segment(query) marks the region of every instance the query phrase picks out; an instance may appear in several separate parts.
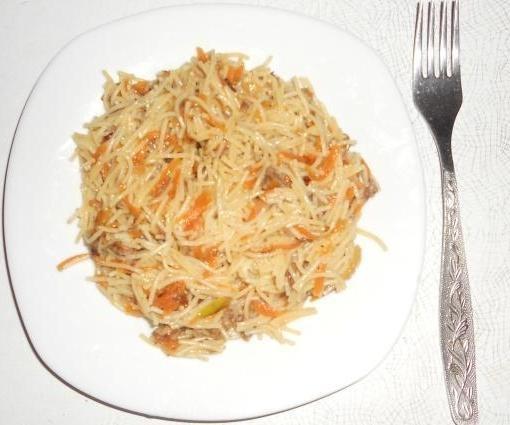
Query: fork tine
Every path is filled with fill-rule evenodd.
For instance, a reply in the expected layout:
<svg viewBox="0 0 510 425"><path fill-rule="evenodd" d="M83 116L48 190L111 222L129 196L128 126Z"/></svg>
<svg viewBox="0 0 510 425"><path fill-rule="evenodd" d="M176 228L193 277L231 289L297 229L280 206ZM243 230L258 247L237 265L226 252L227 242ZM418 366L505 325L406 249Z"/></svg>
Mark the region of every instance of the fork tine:
<svg viewBox="0 0 510 425"><path fill-rule="evenodd" d="M447 73L447 13L447 9L444 1L441 1L440 6L440 20L439 35L440 39L439 56L439 77L445 77Z"/></svg>
<svg viewBox="0 0 510 425"><path fill-rule="evenodd" d="M415 33L414 41L413 58L413 62L414 78L423 77L422 68L422 43L423 21L422 15L423 13L423 6L421 1L418 1L417 6L416 16Z"/></svg>
<svg viewBox="0 0 510 425"><path fill-rule="evenodd" d="M434 2L428 1L428 10L427 14L428 16L427 23L428 21L427 30L427 77L430 77L434 75L434 63L433 59L434 51L434 31L435 11L435 7Z"/></svg>
<svg viewBox="0 0 510 425"><path fill-rule="evenodd" d="M451 65L452 75L456 75L460 72L459 49L460 49L459 34L459 1L455 0L452 4L451 23L451 38L452 42L451 57Z"/></svg>

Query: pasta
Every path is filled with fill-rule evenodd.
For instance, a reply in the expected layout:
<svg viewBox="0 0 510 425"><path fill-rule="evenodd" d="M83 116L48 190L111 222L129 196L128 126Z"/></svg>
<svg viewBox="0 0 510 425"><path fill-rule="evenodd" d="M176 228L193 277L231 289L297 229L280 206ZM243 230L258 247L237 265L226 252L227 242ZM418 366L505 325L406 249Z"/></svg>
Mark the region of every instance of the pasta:
<svg viewBox="0 0 510 425"><path fill-rule="evenodd" d="M272 72L267 62L250 70L245 69L245 54L205 52L198 47L196 56L176 70L162 71L150 82L122 72L116 82L107 73L102 97L105 112L86 124L86 133L73 135L82 171L82 205L79 210L80 236L89 248L96 269L93 279L113 304L129 314L146 318L154 328L149 340L171 356L204 357L222 351L227 340L265 334L286 342L289 322L314 312L307 302L341 290L360 262L361 250L355 242L358 221L365 202L379 189L365 161L350 148L354 144L315 96L311 83L301 77L285 81ZM63 267L88 257L75 255Z"/></svg>

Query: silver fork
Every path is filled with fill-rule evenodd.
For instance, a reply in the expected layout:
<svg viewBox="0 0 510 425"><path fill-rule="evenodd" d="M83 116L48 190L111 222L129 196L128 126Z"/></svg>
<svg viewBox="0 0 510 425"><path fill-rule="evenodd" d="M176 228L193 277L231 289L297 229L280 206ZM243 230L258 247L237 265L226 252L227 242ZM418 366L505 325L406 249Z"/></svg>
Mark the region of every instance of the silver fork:
<svg viewBox="0 0 510 425"><path fill-rule="evenodd" d="M475 366L475 350L471 299L459 210L458 192L451 147L451 137L455 119L462 103L462 94L459 55L459 1L452 1L449 8L445 1L441 1L439 7L439 19L436 19L436 5L434 1L419 1L417 6L413 61L413 96L414 102L432 132L439 155L442 181L443 207L443 222L442 255L440 282L440 326L441 348L450 412L454 423L458 425L471 425L478 424L478 411ZM450 22L448 29L448 17Z"/></svg>

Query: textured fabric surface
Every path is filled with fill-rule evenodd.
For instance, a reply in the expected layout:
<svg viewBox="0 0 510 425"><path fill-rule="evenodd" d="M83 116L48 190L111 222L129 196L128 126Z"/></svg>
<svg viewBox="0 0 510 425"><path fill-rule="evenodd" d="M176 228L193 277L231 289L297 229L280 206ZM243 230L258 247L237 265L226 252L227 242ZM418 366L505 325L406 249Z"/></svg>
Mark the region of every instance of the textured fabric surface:
<svg viewBox="0 0 510 425"><path fill-rule="evenodd" d="M461 210L472 292L476 337L480 423L489 425L510 424L510 262L506 261L510 250L510 102L510 4L504 0L463 0L461 6L461 56L464 102L455 126L453 147L460 192ZM363 381L341 392L292 411L248 422L263 425L308 424L312 425L335 424L364 425L379 424L451 424L444 387L439 346L438 306L441 229L441 203L438 159L432 139L412 104L410 72L415 3L404 0L280 0L276 1L256 0L235 2L271 6L300 12L328 21L354 34L377 51L386 63L397 83L414 125L420 154L426 174L427 234L425 259L416 301L402 336L384 362ZM51 0L43 2L4 0L0 8L0 87L4 100L0 106L0 158L4 167L17 118L35 78L58 48L78 33L110 20L152 8L177 3L163 0L129 0L62 2ZM159 422L117 411L88 400L60 384L37 362L24 338L14 309L3 264L0 279L0 377L0 423L16 424L146 424Z"/></svg>

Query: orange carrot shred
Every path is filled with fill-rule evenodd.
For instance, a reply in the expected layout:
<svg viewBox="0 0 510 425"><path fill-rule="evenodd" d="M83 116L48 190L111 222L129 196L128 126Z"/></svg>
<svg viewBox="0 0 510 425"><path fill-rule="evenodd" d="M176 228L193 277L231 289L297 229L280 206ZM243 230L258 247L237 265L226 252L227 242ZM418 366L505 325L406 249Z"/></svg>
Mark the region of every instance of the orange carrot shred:
<svg viewBox="0 0 510 425"><path fill-rule="evenodd" d="M315 162L316 158L316 154L309 154L311 153L301 155L288 151L280 151L278 154L279 157L292 160L294 159L307 165L311 165Z"/></svg>
<svg viewBox="0 0 510 425"><path fill-rule="evenodd" d="M108 163L104 163L103 167L101 169L100 173L104 181L108 175L112 167L111 162L106 162Z"/></svg>
<svg viewBox="0 0 510 425"><path fill-rule="evenodd" d="M156 197L160 195L167 186L168 186L172 179L173 176L176 181L176 171L179 166L181 161L179 159L175 159L165 165L157 181L152 188L150 192L152 196ZM173 184L168 193L173 195L171 197L175 196L176 186L175 188ZM180 170L177 174L180 176Z"/></svg>
<svg viewBox="0 0 510 425"><path fill-rule="evenodd" d="M141 317L142 315L140 309L137 304L136 304L131 301L129 301L125 303L123 307L126 314L134 316Z"/></svg>
<svg viewBox="0 0 510 425"><path fill-rule="evenodd" d="M128 233L132 238L137 239L142 237L143 236L143 232L139 229L131 229L133 230L129 230Z"/></svg>
<svg viewBox="0 0 510 425"><path fill-rule="evenodd" d="M102 142L95 151L93 155L93 158L97 161L106 151L108 147L108 143L106 142Z"/></svg>
<svg viewBox="0 0 510 425"><path fill-rule="evenodd" d="M262 167L262 163L255 163L257 164L253 164L248 168L249 174L249 178L243 183L243 187L246 189L253 189L257 180L257 177L258 173Z"/></svg>
<svg viewBox="0 0 510 425"><path fill-rule="evenodd" d="M225 130L225 124L208 114L206 114L204 119L207 123L209 125L212 127L218 128L221 130Z"/></svg>
<svg viewBox="0 0 510 425"><path fill-rule="evenodd" d="M247 216L244 220L248 222L256 218L261 211L265 208L266 204L264 201L257 197L252 203L251 207Z"/></svg>
<svg viewBox="0 0 510 425"><path fill-rule="evenodd" d="M324 288L324 280L325 282L324 276L320 276L320 277L315 278L314 285L311 292L313 297L316 298L320 297L322 295ZM322 263L320 263L317 267L317 273L324 273L326 269L326 264Z"/></svg>
<svg viewBox="0 0 510 425"><path fill-rule="evenodd" d="M307 229L304 227L299 225L295 225L294 228L300 235L303 239L311 241L312 240L316 239L317 237Z"/></svg>
<svg viewBox="0 0 510 425"><path fill-rule="evenodd" d="M185 282L181 281L178 281L168 285L164 288L157 294L155 299L153 305L159 308L166 314L170 313L176 310L181 306L187 305L188 301Z"/></svg>
<svg viewBox="0 0 510 425"><path fill-rule="evenodd" d="M89 206L97 209L101 208L102 204L102 202L95 199L91 200L89 200L88 203Z"/></svg>
<svg viewBox="0 0 510 425"><path fill-rule="evenodd" d="M359 217L359 216L364 205L364 201L361 200L352 204L355 205L353 209L353 213L354 217Z"/></svg>
<svg viewBox="0 0 510 425"><path fill-rule="evenodd" d="M345 228L347 224L346 220L342 219L339 219L335 225L330 231L333 233L335 233L342 232Z"/></svg>
<svg viewBox="0 0 510 425"><path fill-rule="evenodd" d="M141 212L141 210L140 208L133 205L129 200L127 196L123 198L123 203L126 207L130 213L132 215L136 218L138 217Z"/></svg>
<svg viewBox="0 0 510 425"><path fill-rule="evenodd" d="M316 172L310 169L310 177L314 180L324 180L333 170L336 164L338 155L340 151L339 145L332 145L329 150L327 155L318 167L320 172Z"/></svg>
<svg viewBox="0 0 510 425"><path fill-rule="evenodd" d="M217 247L211 247L197 246L192 249L192 255L199 260L204 262L208 264L209 266L214 267L216 266L218 257L218 251Z"/></svg>
<svg viewBox="0 0 510 425"><path fill-rule="evenodd" d="M197 58L199 61L204 63L208 61L209 57L209 55L200 47L198 47L196 48Z"/></svg>
<svg viewBox="0 0 510 425"><path fill-rule="evenodd" d="M150 151L150 150L154 148L154 143L159 137L160 133L157 129L149 132L142 138L141 142L142 146L132 157L132 161L135 166L140 166L144 164L146 158Z"/></svg>
<svg viewBox="0 0 510 425"><path fill-rule="evenodd" d="M193 202L189 210L182 215L179 219L179 221L182 221L184 230L188 231L197 229L203 225L203 218L202 216L212 202L212 196L210 192L205 189Z"/></svg>
<svg viewBox="0 0 510 425"><path fill-rule="evenodd" d="M108 221L111 215L111 213L109 209L105 209L107 210L100 210L97 215L95 221L96 226L101 225L105 225Z"/></svg>
<svg viewBox="0 0 510 425"><path fill-rule="evenodd" d="M179 341L174 337L170 335L161 335L154 333L153 334L153 338L156 345L160 346L160 347L165 353L169 355L175 352L176 350L179 346Z"/></svg>
<svg viewBox="0 0 510 425"><path fill-rule="evenodd" d="M143 81L139 81L131 86L135 92L136 91L139 95L143 95L147 93L151 88L149 82L142 80Z"/></svg>
<svg viewBox="0 0 510 425"><path fill-rule="evenodd" d="M354 199L355 195L354 189L351 185L346 191L345 198L350 202Z"/></svg>
<svg viewBox="0 0 510 425"><path fill-rule="evenodd" d="M266 303L262 301L258 300L254 300L250 302L250 306L256 313L269 317L274 318L280 315L282 313L274 309Z"/></svg>
<svg viewBox="0 0 510 425"><path fill-rule="evenodd" d="M242 64L236 67L231 66L229 67L227 72L226 79L229 83L232 86L236 85L241 79L244 73L244 64Z"/></svg>
<svg viewBox="0 0 510 425"><path fill-rule="evenodd" d="M173 134L166 134L165 136L164 143L164 147L168 149L169 148L175 148L179 145L179 141L175 135Z"/></svg>

